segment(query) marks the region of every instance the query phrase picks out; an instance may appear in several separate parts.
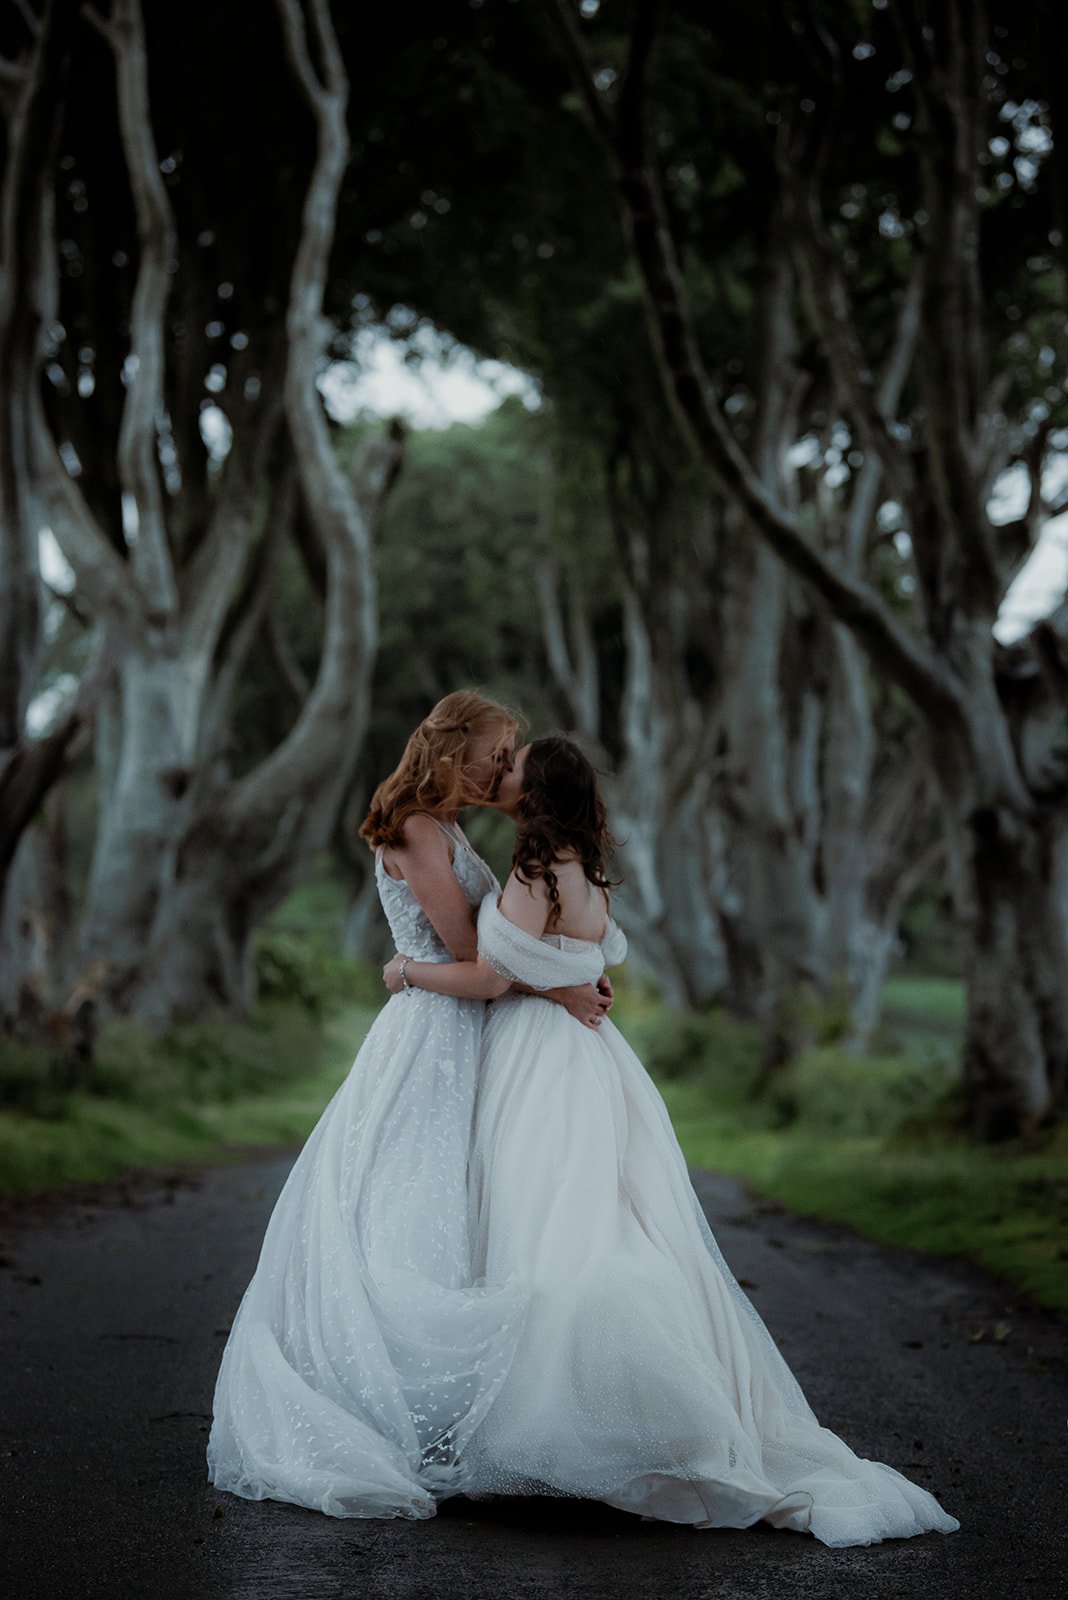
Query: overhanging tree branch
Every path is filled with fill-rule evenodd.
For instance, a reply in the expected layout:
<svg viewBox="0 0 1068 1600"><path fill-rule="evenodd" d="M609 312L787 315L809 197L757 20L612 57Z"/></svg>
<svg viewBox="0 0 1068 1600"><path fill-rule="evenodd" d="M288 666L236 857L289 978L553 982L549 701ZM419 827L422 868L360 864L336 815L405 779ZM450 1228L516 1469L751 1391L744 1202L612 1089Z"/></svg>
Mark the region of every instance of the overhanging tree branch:
<svg viewBox="0 0 1068 1600"><path fill-rule="evenodd" d="M616 184L624 223L642 279L655 352L668 403L683 437L695 458L706 464L749 521L786 564L822 596L838 620L850 627L882 669L904 689L925 714L958 720L961 713L957 684L939 659L895 619L874 588L846 571L808 541L797 521L777 506L735 439L717 401L697 340L690 303L658 173L647 148L642 111L643 79L654 29L656 4L639 4L619 126L611 121L599 103L569 0L547 0L593 127L604 146Z"/></svg>
<svg viewBox="0 0 1068 1600"><path fill-rule="evenodd" d="M982 80L987 14L982 0L946 0L936 27L923 0L900 0L893 13L915 86L919 164L925 213L924 241L929 259L919 371L925 405L930 474L942 529L953 537L962 554L961 589L969 606L995 616L1007 584L998 559L997 539L977 485L983 482L982 444L978 421L987 361L979 279L980 213L977 192L982 113L978 90Z"/></svg>
<svg viewBox="0 0 1068 1600"><path fill-rule="evenodd" d="M125 369L127 387L120 428L117 455L120 480L136 511L137 531L130 559L149 621L157 625L172 619L178 608L177 586L168 540L162 484L158 461L158 424L164 410L165 316L177 260L177 235L173 212L159 166L149 103L147 49L140 0L114 0L106 19L90 5L84 13L107 41L115 62L120 129L137 223L139 260L130 318L130 346Z"/></svg>

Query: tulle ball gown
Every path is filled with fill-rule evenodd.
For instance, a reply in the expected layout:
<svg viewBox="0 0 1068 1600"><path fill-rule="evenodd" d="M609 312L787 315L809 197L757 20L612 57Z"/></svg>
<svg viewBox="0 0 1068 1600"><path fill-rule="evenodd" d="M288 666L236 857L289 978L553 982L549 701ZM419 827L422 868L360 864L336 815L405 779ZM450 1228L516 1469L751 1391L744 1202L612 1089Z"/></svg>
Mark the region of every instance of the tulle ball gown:
<svg viewBox="0 0 1068 1600"><path fill-rule="evenodd" d="M611 1020L590 1031L549 1000L512 991L487 1007L414 991L389 1000L291 1172L269 1223L256 1272L239 1307L219 1371L208 1458L212 1482L241 1496L293 1501L338 1516L428 1516L450 1494L552 1494L595 1498L634 1513L708 1529L766 1522L842 1547L960 1527L933 1496L888 1465L860 1457L819 1422L758 1313L733 1276L702 1213L661 1096ZM594 980L625 955L625 938L613 922L602 944L560 936L532 937L504 919L489 872L457 833L454 870L479 913L479 952L498 971L537 990ZM398 948L423 960L450 959L414 899L379 866L379 885Z"/></svg>
<svg viewBox="0 0 1068 1600"><path fill-rule="evenodd" d="M345 1078L301 1151L273 1208L256 1269L235 1315L217 1376L207 1456L210 1482L243 1498L287 1501L337 1516L432 1516L439 1496L464 1486L456 1461L510 1369L525 1300L520 1285L480 1286L471 1282L466 1174L485 1005L414 992L391 998L376 1019ZM452 959L405 883L389 878L379 856L375 864L379 891L397 945L426 961ZM454 871L473 908L497 882L455 829Z"/></svg>

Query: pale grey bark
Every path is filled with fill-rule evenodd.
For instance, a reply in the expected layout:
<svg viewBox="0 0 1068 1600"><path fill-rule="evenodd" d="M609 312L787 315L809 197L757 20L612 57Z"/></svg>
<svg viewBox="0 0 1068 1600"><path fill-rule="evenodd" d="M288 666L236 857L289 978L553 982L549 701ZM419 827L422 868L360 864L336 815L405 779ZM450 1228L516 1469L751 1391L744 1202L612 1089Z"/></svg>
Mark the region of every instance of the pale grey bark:
<svg viewBox="0 0 1068 1600"><path fill-rule="evenodd" d="M729 605L722 651L722 668L727 684L723 699L723 752L719 765L720 791L729 801L728 818L738 912L734 916L733 945L747 954L736 970L736 1005L761 1020L766 1071L772 1069L808 1040L811 1018L826 993L825 904L815 880L821 806L819 756L824 715L818 643L823 618L809 617L799 630L799 614L810 609L797 585L768 548L750 543L741 528L730 542ZM762 347L758 374L754 458L770 498L795 509L798 484L786 457L799 432L798 408L807 382L798 365L789 265L779 238L767 241L761 297Z"/></svg>
<svg viewBox="0 0 1068 1600"><path fill-rule="evenodd" d="M37 395L31 413L35 468L48 519L76 575L78 590L110 644L117 684L102 709L96 747L100 813L78 952L81 971L108 965L108 1005L138 1009L160 1026L213 1000L248 1007L254 994L251 935L258 921L298 880L313 855L325 844L363 738L375 645L376 605L370 527L398 466L404 438L397 428L368 444L350 478L338 467L315 381L325 348L322 304L339 184L347 163L346 87L326 5L312 6L314 69L296 6L281 7L292 61L316 120L318 152L296 250L285 330L267 331L257 345L258 385L227 403L233 441L203 529L179 542L191 552L179 573L157 461L157 432L164 405L165 316L174 267L175 228L154 148L142 16L137 0L115 0L107 11L89 13L114 55L123 147L138 224L139 251L117 469L126 504L133 512L126 556L97 523L76 479L70 477ZM253 642L269 615L279 551L292 524L297 493L326 553L325 617L319 670L287 736L270 755L236 782L231 771L233 693ZM278 460L293 461L299 482L274 470Z"/></svg>
<svg viewBox="0 0 1068 1600"><path fill-rule="evenodd" d="M607 491L620 554L610 584L621 605L624 667L619 704L611 731L602 724L598 655L586 580L570 573L566 603L548 538L538 582L548 663L576 736L600 766L624 876L618 901L634 954L655 976L669 1002L682 1007L700 1006L722 997L729 972L717 911L717 886L723 878L722 839L718 816L711 802L711 743L716 725L715 705L691 693L681 667L692 593L684 571L663 558L678 544L667 507L642 509L618 482ZM615 760L608 757L609 744L619 748Z"/></svg>
<svg viewBox="0 0 1068 1600"><path fill-rule="evenodd" d="M658 16L655 6L639 5L616 118L608 113L591 78L574 18L565 0L557 0L555 15L590 119L611 161L624 225L643 284L653 351L681 437L743 512L752 528L850 630L875 667L906 694L930 731L932 755L952 834L958 835L969 1014L963 1069L973 1126L988 1137L1034 1128L1053 1115L1068 1086L1068 990L1050 975L1068 964L1062 885L1049 863L1059 856L1065 818L1064 781L1042 793L1029 783L1019 741L1014 746L998 685L998 651L991 633L997 607L1027 544L992 528L987 508L990 474L989 386L980 295L978 203L984 8L954 0L942 14L905 0L894 11L913 70L921 114L920 165L929 273L923 286L915 367L927 422L925 469L917 471L909 438L891 427L858 337L839 255L828 245L815 184L803 185L803 174L819 172L818 154L801 143L783 190L800 181L805 195L795 235L815 329L825 342L850 420L905 505L916 561L923 628L912 632L893 616L874 585L814 545L798 519L777 503L738 443L717 400L698 342L685 279L643 120L644 79ZM795 138L806 125L801 117L783 133Z"/></svg>
<svg viewBox="0 0 1068 1600"><path fill-rule="evenodd" d="M176 260L175 224L156 156L148 97L148 69L143 20L138 0L115 0L107 14L86 12L108 43L114 58L122 146L137 222L139 253L131 313L126 385L116 462L128 518L126 560L96 523L82 493L67 471L38 399L34 407L36 462L53 530L76 574L78 587L109 637L116 655L119 690L100 754L101 802L81 931L80 956L82 963L108 962L113 1001L128 1003L185 813L185 797L198 763L211 666L226 613L245 569L255 529L257 472L272 439L274 420L266 403L251 445L242 431L235 439L208 533L184 585L189 599L183 616L168 534L157 454L159 421L164 409L164 324Z"/></svg>
<svg viewBox="0 0 1068 1600"><path fill-rule="evenodd" d="M36 688L43 647L42 623L43 599L37 554L39 508L32 478L23 395L40 371L42 307L38 289L42 216L48 201L39 163L53 141L48 102L49 57L56 49L54 18L46 6L41 24L19 60L5 61L0 100L4 116L6 149L0 197L0 763L23 742L27 704Z"/></svg>
<svg viewBox="0 0 1068 1600"><path fill-rule="evenodd" d="M147 48L140 0L112 0L106 18L91 4L83 12L108 42L115 62L117 102L122 144L137 225L138 267L130 315L129 350L125 365L126 387L117 450L119 482L132 510L135 528L129 562L149 629L163 631L174 623L178 607L177 584L167 533L162 485L157 456L158 426L164 412L165 316L177 263L177 229L156 151L149 101Z"/></svg>
<svg viewBox="0 0 1068 1600"><path fill-rule="evenodd" d="M309 12L315 40L314 61L298 0L278 0L290 61L315 121L317 143L292 274L286 322L285 422L304 508L326 553L327 571L322 649L316 678L292 728L280 745L246 775L211 794L211 802L189 820L175 853L173 874L155 920L139 985L138 1010L156 1026L165 1026L213 1001L247 1009L256 995L251 934L261 918L293 888L319 850L328 846L365 734L377 634L377 604L372 558L372 523L398 469L405 437L398 425L366 442L349 476L337 462L316 384L327 333L323 303L339 193L348 159L347 83L326 0L312 0Z"/></svg>
<svg viewBox="0 0 1068 1600"><path fill-rule="evenodd" d="M31 703L40 687L45 655L44 619L48 602L37 551L44 510L32 458L32 399L41 384L45 334L51 311L53 197L51 175L76 9L71 0L45 0L38 12L25 5L11 35L23 34L23 48L17 58L0 58L0 101L5 127L4 165L0 187L0 931L0 1028L15 1025L20 1015L19 998L37 950L33 905L26 900L25 873L11 870L34 816L84 740L107 672L99 656L53 729L35 738L26 722Z"/></svg>

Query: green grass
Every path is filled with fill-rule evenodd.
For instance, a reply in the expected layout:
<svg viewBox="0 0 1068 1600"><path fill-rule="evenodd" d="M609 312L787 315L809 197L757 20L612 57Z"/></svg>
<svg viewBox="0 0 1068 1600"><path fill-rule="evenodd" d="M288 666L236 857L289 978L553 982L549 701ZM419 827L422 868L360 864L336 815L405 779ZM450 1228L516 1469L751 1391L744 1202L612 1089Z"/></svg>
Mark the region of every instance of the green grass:
<svg viewBox="0 0 1068 1600"><path fill-rule="evenodd" d="M903 978L889 984L884 1015L872 1055L863 1059L827 1045L810 1051L783 1071L769 1090L757 1096L759 1040L756 1030L717 1012L685 1019L642 1009L632 1015L626 995L620 1000L621 1022L661 1089L688 1163L734 1174L761 1194L799 1213L845 1222L872 1240L938 1254L961 1255L985 1267L1048 1307L1068 1312L1068 1126L1032 1139L981 1149L954 1128L956 1068L963 1021L963 990L954 980Z"/></svg>
<svg viewBox="0 0 1068 1600"><path fill-rule="evenodd" d="M754 1118L735 1109L711 1107L697 1083L668 1083L660 1085L688 1163L734 1174L792 1211L846 1222L870 1239L938 1254L958 1254L979 1263L1048 1306L1068 1312L1068 1141L1063 1131L1041 1150L980 1150L945 1136L923 1138L922 1125L889 1135L846 1133L823 1134L812 1128L753 1127Z"/></svg>
<svg viewBox="0 0 1068 1600"><path fill-rule="evenodd" d="M284 1144L305 1139L346 1073L376 1011L360 1002L334 1006L327 1015L291 1001L267 1000L251 1023L236 1024L223 1018L207 1019L156 1042L130 1022L117 1022L102 1030L90 1088L57 1092L50 1083L50 1061L41 1051L4 1052L3 1087L7 1103L0 1111L0 1194L34 1191L71 1180L107 1180L133 1167L226 1160L235 1145Z"/></svg>
<svg viewBox="0 0 1068 1600"><path fill-rule="evenodd" d="M887 987L883 1019L870 1056L859 1059L830 1044L811 1051L782 1072L768 1091L758 1094L760 1043L756 1029L717 1011L689 1018L666 1013L648 982L620 974L615 1014L662 1091L688 1162L736 1175L755 1190L797 1212L844 1221L872 1240L969 1257L1053 1309L1068 1310L1068 1127L1032 1142L977 1149L953 1128L956 1070L963 1020L963 995L959 980L898 976ZM338 957L329 929L339 907L333 887L312 881L261 938L258 959L263 999L251 1023L205 1018L158 1042L126 1020L102 1029L90 1084L73 1092L56 1085L53 1065L41 1050L6 1044L0 1073L0 1194L39 1189L74 1179L108 1179L131 1167L226 1160L235 1146L296 1143L306 1137L345 1074L383 998L378 972Z"/></svg>
<svg viewBox="0 0 1068 1600"><path fill-rule="evenodd" d="M115 1019L102 1028L84 1082L70 1083L71 1067L37 1044L5 1039L0 1047L0 1194L34 1191L72 1180L107 1180L132 1167L226 1160L235 1145L297 1142L308 1135L348 1068L385 995L378 972L338 954L337 928L344 908L342 887L323 869L316 869L259 935L256 956L260 1001L254 1018L244 1022L210 1014L157 1040L131 1019Z"/></svg>

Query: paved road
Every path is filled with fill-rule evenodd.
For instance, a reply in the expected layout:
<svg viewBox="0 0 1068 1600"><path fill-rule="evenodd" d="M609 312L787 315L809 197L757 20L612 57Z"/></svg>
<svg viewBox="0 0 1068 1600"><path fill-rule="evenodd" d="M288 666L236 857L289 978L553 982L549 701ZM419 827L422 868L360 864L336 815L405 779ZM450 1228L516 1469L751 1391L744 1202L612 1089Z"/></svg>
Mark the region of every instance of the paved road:
<svg viewBox="0 0 1068 1600"><path fill-rule="evenodd" d="M835 1552L804 1536L767 1528L704 1532L641 1521L591 1503L531 1499L472 1504L457 1498L424 1523L339 1520L274 1502L248 1503L209 1488L203 1459L214 1379L227 1325L255 1263L265 1222L295 1153L275 1150L221 1168L187 1169L0 1206L0 1437L5 1593L42 1600L450 1600L532 1596L744 1600L868 1600L1044 1597L1068 1593L1064 1501L1068 1485L1068 1367L1064 1323L1029 1307L976 1270L865 1244L841 1227L801 1220L751 1202L731 1180L699 1174L697 1185L727 1258L749 1289L821 1419L862 1454L887 1461L932 1490L961 1521L962 1531Z"/></svg>

